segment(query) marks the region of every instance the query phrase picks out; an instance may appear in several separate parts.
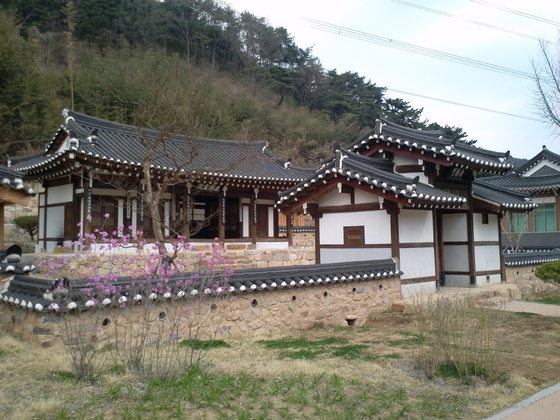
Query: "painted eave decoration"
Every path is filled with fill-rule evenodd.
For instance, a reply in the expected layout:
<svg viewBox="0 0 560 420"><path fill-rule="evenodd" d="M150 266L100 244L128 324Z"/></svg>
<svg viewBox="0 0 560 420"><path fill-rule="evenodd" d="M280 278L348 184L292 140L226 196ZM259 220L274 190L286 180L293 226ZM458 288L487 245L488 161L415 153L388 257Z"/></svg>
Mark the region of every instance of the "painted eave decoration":
<svg viewBox="0 0 560 420"><path fill-rule="evenodd" d="M108 121L65 109L63 110L64 122L45 152L31 156L26 159L14 159L13 168L27 172L27 177L39 179L67 174L83 166L90 167L101 173L134 176L142 176L144 161L147 149L142 143L143 138L147 143L155 141L162 134L156 131ZM177 134L165 141L165 152L162 146L158 148L151 163L153 172L174 171L180 168L186 179L197 182L215 183L219 180L226 180L230 185L235 186L250 182L278 189L284 188L306 178L313 170L291 166L289 160L281 160L271 152L266 141L246 142L189 137Z"/></svg>
<svg viewBox="0 0 560 420"><path fill-rule="evenodd" d="M215 274L216 279L213 283L220 282L224 286L212 292L208 289L204 290L195 278L201 273L180 273L169 277L164 287L152 280L150 286L145 287L143 292L135 291L134 285L143 284L142 280L125 277L116 278L115 284L116 294L106 295L97 299L86 294L91 288L89 279L70 280L66 288L62 289L52 286L54 281L21 275L14 275L6 289L0 293L0 302L38 312L85 310L100 306L118 306L127 301L133 302L147 298L155 302L170 299L181 299L187 296L200 295L211 293L255 293L260 291L307 287L357 281L378 280L389 278L398 278L402 273L397 269L395 261L391 259L382 260L286 267L270 267L262 269L246 269L236 270L225 279L223 274ZM185 280L193 280L192 284L185 286Z"/></svg>
<svg viewBox="0 0 560 420"><path fill-rule="evenodd" d="M352 152L369 155L380 150L393 151L398 154L400 149L416 156L420 159L431 161L448 166L455 165L460 168L496 174L502 174L513 168L512 164L507 162L510 152L500 153L484 149L443 138L441 131L433 131L417 130L400 126L382 119L377 119L375 129L349 145L347 149Z"/></svg>
<svg viewBox="0 0 560 420"><path fill-rule="evenodd" d="M325 163L319 171L293 187L279 194L279 199L275 206L282 211L287 208L296 207L311 195L337 183L342 183L371 192L389 200L397 202L407 207L420 208L459 208L467 202L466 198L438 189L426 184L420 183L418 178L412 179L393 173L393 162L389 160L366 157L338 148L335 152L335 156L329 161Z"/></svg>
<svg viewBox="0 0 560 420"><path fill-rule="evenodd" d="M517 191L495 185L485 180L486 178L477 179L473 184L473 197L500 207L500 212L529 212L539 206L531 201L531 195L529 194Z"/></svg>

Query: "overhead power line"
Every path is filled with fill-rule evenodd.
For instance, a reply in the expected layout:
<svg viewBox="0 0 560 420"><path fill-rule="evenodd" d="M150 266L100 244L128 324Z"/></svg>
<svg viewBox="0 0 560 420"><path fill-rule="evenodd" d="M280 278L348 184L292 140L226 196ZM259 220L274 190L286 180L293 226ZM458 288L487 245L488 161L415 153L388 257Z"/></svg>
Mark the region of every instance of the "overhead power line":
<svg viewBox="0 0 560 420"><path fill-rule="evenodd" d="M493 25L471 19L466 18L441 11L429 8L419 5L401 0L391 0L391 1L407 6L412 7L429 12L447 17L452 18L485 27L491 29L500 31L514 35L538 41L542 40L537 37ZM560 46L558 43L550 41L544 41L550 44Z"/></svg>
<svg viewBox="0 0 560 420"><path fill-rule="evenodd" d="M315 29L367 42L414 53L442 60L456 63L472 67L516 77L533 80L534 76L533 74L494 64L464 57L403 42L397 40L368 33L325 22L310 18L300 16L299 19L304 22L305 26Z"/></svg>
<svg viewBox="0 0 560 420"><path fill-rule="evenodd" d="M512 117L524 119L534 121L541 122L540 119L533 118L521 115L509 113L501 111L485 108L467 104L447 100L419 94L390 88L386 90L390 91L409 95L427 99L450 104L488 112L504 115Z"/></svg>
<svg viewBox="0 0 560 420"><path fill-rule="evenodd" d="M556 26L560 26L560 22L555 21L530 14L517 10L498 5L487 1L481 0L470 0L473 2L505 11L514 14L530 19Z"/></svg>

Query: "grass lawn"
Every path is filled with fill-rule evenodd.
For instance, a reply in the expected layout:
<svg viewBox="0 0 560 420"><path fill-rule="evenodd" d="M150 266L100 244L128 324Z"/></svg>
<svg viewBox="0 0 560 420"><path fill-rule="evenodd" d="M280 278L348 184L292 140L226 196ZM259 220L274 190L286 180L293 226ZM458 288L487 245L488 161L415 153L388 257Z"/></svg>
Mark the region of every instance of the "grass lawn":
<svg viewBox="0 0 560 420"><path fill-rule="evenodd" d="M0 404L3 418L24 419L454 419L482 419L560 380L560 319L496 311L505 340L500 344L499 377L492 384L479 377L468 385L461 381L448 366L443 366L436 377L429 380L414 362L420 346L430 345L430 338L419 335L415 315L381 314L370 319L365 327L326 328L319 326L311 330L281 335L226 339L210 350L202 365L177 373L172 379L141 381L121 366L107 366L94 383L76 382L61 346L45 349L29 343L6 331L0 333Z"/></svg>
<svg viewBox="0 0 560 420"><path fill-rule="evenodd" d="M547 294L539 294L526 299L525 300L525 301L545 304L556 305L560 306L560 290L558 290L558 291L546 293Z"/></svg>

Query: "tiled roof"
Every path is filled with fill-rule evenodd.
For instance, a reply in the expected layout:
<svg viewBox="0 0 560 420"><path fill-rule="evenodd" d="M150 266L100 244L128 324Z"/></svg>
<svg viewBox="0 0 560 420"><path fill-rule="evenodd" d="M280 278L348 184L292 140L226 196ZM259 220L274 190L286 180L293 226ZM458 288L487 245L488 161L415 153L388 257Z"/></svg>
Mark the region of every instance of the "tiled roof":
<svg viewBox="0 0 560 420"><path fill-rule="evenodd" d="M529 211L537 207L537 204L531 202L530 198L530 194L515 191L485 182L486 178L480 178L473 182L472 187L474 197L494 204L500 206L501 210L506 211L522 212Z"/></svg>
<svg viewBox="0 0 560 420"><path fill-rule="evenodd" d="M540 264L548 262L556 261L560 260L560 250L556 250L552 251L523 252L515 253L504 253L504 261L506 266L520 266Z"/></svg>
<svg viewBox="0 0 560 420"><path fill-rule="evenodd" d="M207 293L201 283L197 283L196 276L201 273L181 273L169 277L164 289L153 280L141 291L135 289L135 285L142 284L144 280L127 277L118 277L114 283L116 294L100 297L98 303L88 297L84 291L88 286L89 280L69 280L67 289L57 290L53 286L53 281L16 274L5 291L0 294L0 300L7 304L41 312L48 312L54 309L62 312L72 309L83 310L97 305L116 306L125 301L143 299L161 300L173 298L182 298L186 295L194 295ZM375 280L390 277L397 277L401 275L392 259L381 260L285 267L272 267L261 269L247 269L237 270L227 278L223 289L218 289L217 292L244 293L297 287L304 287L362 280ZM224 274L219 274L213 282L223 280ZM186 287L186 280L194 280Z"/></svg>
<svg viewBox="0 0 560 420"><path fill-rule="evenodd" d="M560 251L560 232L526 232L521 234L518 246L525 251L548 251L556 249ZM508 234L502 232L502 247L505 249L511 246L508 238Z"/></svg>
<svg viewBox="0 0 560 420"><path fill-rule="evenodd" d="M45 153L14 161L12 167L28 172L28 176L36 175L43 171L52 170L60 164L62 159L81 159L126 167L141 168L148 149L141 141L153 142L160 136L159 132L100 119L66 109L62 112L66 119ZM171 170L179 168L186 174L192 173L241 179L296 180L305 178L312 171L307 169L292 167L288 161L277 158L270 150L265 141L246 142L210 139L175 135L172 140L166 141L156 149L151 164L154 169Z"/></svg>
<svg viewBox="0 0 560 420"><path fill-rule="evenodd" d="M491 173L503 173L512 168L512 164L507 162L509 152L501 153L488 150L443 138L441 131L430 131L418 130L400 126L385 120L377 120L376 128L349 145L347 149L354 152L361 153L377 145L384 145L417 153L421 155L445 158L451 164L459 165L468 168Z"/></svg>
<svg viewBox="0 0 560 420"><path fill-rule="evenodd" d="M544 160L547 160L557 165L560 165L560 155L557 154L550 151L544 145L542 149L536 156L529 160L523 165L516 170L516 174L521 175L528 171L540 162Z"/></svg>
<svg viewBox="0 0 560 420"><path fill-rule="evenodd" d="M31 188L27 187L23 184L22 178L24 174L10 168L5 167L0 165L0 180L4 186L5 185L14 190L19 191L27 195L33 195L34 193Z"/></svg>
<svg viewBox="0 0 560 420"><path fill-rule="evenodd" d="M504 187L512 190L528 192L539 192L554 191L560 189L560 174L556 175L530 176L518 176L511 174L502 177L498 176L494 177L483 178L484 182L498 186Z"/></svg>
<svg viewBox="0 0 560 420"><path fill-rule="evenodd" d="M433 206L454 208L462 206L466 201L466 199L443 190L438 189L420 182L393 172L393 162L390 160L367 157L338 149L332 159L326 162L320 170L295 186L285 191L279 193L280 198L276 206L281 208L289 204L335 178L344 179L361 186L368 187L374 192L379 193L381 191L388 200L396 201L393 198L404 199L412 206L420 205L432 207Z"/></svg>

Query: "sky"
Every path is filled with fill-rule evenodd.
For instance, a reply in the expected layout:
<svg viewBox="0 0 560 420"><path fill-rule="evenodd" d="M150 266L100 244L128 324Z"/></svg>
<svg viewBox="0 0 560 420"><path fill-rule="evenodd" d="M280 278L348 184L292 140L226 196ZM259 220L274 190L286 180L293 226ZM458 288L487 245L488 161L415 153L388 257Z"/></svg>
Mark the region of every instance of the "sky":
<svg viewBox="0 0 560 420"><path fill-rule="evenodd" d="M385 96L407 100L413 108L424 108L422 118L440 124L461 127L468 134L468 138L478 140L477 146L498 151L510 150L513 157L530 158L539 153L543 145L555 153L560 153L560 139L546 123L542 122L536 111L533 80L486 70L394 48L404 43L515 70L524 73L532 73L531 59L539 60L539 44L536 40L454 18L408 5L402 2L558 43L560 32L558 26L533 18L537 17L560 22L560 3L556 0L348 0L334 2L311 0L229 0L229 4L238 12L248 11L259 17L265 17L271 25L285 27L300 48L312 47L314 56L318 57L326 70L336 69L340 73L348 71L356 72L378 86L389 88ZM493 7L500 6L531 15L532 19ZM473 108L487 109L515 115L511 116ZM560 51L560 45L550 45L551 52ZM381 44L370 42L375 37L383 37ZM460 106L449 102L465 104L471 107Z"/></svg>

